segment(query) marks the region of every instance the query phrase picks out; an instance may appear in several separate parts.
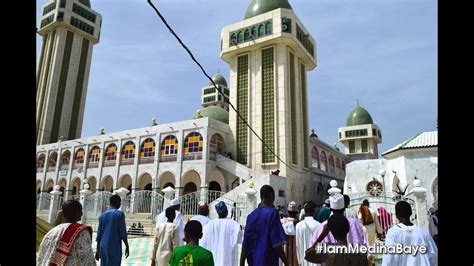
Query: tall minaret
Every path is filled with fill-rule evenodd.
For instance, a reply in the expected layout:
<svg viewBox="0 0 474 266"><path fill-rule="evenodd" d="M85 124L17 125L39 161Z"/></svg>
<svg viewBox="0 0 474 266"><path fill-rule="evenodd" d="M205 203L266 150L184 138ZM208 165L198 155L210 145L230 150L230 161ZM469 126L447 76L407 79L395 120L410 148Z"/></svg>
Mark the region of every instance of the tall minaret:
<svg viewBox="0 0 474 266"><path fill-rule="evenodd" d="M378 159L378 146L376 146L382 142L382 136L380 128L374 123L371 116L368 111L361 106L357 105L350 113L347 118L345 127L339 128L338 132L339 136L339 140L345 147L345 153L349 158L350 161L359 160L374 159Z"/></svg>
<svg viewBox="0 0 474 266"><path fill-rule="evenodd" d="M298 18L287 0L252 0L245 14L243 21L224 27L221 34L221 58L230 65L230 101L251 126L289 167L280 162L262 143L237 116L236 112L230 109L229 122L233 137L229 145L234 147L235 160L257 171L266 173L279 168L281 176L298 178L301 174L309 179L309 152L307 72L316 67L315 41Z"/></svg>
<svg viewBox="0 0 474 266"><path fill-rule="evenodd" d="M43 7L38 33L43 37L43 42L37 70L37 90L36 107L37 145L55 142L62 136L65 140L79 138L81 133L93 47L99 40L102 20L101 15L92 9L89 0L49 0Z"/></svg>

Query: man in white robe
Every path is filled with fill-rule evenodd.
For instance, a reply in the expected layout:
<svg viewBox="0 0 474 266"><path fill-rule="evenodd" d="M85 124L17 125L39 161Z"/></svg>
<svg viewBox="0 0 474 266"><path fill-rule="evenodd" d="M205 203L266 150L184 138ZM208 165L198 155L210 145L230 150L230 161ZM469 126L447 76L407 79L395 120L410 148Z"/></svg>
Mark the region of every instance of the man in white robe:
<svg viewBox="0 0 474 266"><path fill-rule="evenodd" d="M395 206L395 210L396 216L400 222L400 223L389 229L385 241L385 246L395 246L398 244L402 244L405 246L422 246L426 247L426 253L422 254L419 252L414 256L410 254L385 254L383 257L382 266L400 266L405 265L428 266L437 266L438 264L437 260L438 252L435 242L427 230L411 223L410 218L412 211L410 204L404 201L399 201Z"/></svg>
<svg viewBox="0 0 474 266"><path fill-rule="evenodd" d="M311 245L311 241L313 233L320 224L319 222L314 219L314 215L316 206L314 202L307 202L303 210L306 215L296 226L296 243L297 257L299 265L306 266L310 266L315 264L309 262L304 259L305 252Z"/></svg>
<svg viewBox="0 0 474 266"><path fill-rule="evenodd" d="M227 218L228 212L226 204L221 200L215 207L220 218L211 220L203 229L203 236L199 244L205 248L212 252L214 260L215 266L231 266L238 265L239 257L238 245L242 239L242 232L240 224L230 218Z"/></svg>
<svg viewBox="0 0 474 266"><path fill-rule="evenodd" d="M155 232L153 248L150 255L151 262L151 266L160 265L168 265L171 256L174 249L178 246L179 242L179 236L178 227L172 222L175 218L176 213L173 207L168 207L165 211L167 219L168 219L166 223L159 224Z"/></svg>
<svg viewBox="0 0 474 266"><path fill-rule="evenodd" d="M199 221L202 225L203 227L210 221L209 214L209 208L206 202L199 202L198 211L198 215L195 216L190 219L191 220L195 220Z"/></svg>
<svg viewBox="0 0 474 266"><path fill-rule="evenodd" d="M175 198L170 201L170 207L173 207L175 210L176 216L173 222L175 224L178 226L179 234L179 246L184 245L184 219L183 214L179 211L180 207L180 204L179 199ZM167 221L166 215L164 209L156 218L156 226L157 228L159 224L166 223Z"/></svg>

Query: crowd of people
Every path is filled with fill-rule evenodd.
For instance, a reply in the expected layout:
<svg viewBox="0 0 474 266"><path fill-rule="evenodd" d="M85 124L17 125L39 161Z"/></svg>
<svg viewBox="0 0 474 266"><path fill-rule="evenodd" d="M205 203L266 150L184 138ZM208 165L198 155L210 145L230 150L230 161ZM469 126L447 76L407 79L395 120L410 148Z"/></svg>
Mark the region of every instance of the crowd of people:
<svg viewBox="0 0 474 266"><path fill-rule="evenodd" d="M209 219L209 204L200 201L198 209L199 214L193 217L185 225L178 198L170 201L170 206L157 216L153 247L149 255L151 265L191 266L236 265L266 266L289 265L293 266L326 265L374 265L374 254L362 253L326 253L317 247L322 244L333 246L356 244L365 246L375 244L376 238L385 232L379 221L377 212L371 208L369 202L365 200L357 211L347 207L351 204L349 196L338 193L331 195L322 207L318 209L315 203L311 201L299 206L293 201L288 204L286 212L282 206L274 207L275 191L271 186L265 185L260 188L260 205L247 216L246 227L243 229L238 222L231 218L226 203L220 201L214 207L218 215L216 219ZM96 265L95 261L100 259L101 265L120 265L122 258L122 241L125 246L125 259L130 255L124 213L119 210L122 201L117 194L110 197L110 208L100 215L96 241L97 245L95 256L92 251L92 228L78 223L82 215L82 207L79 202L71 200L64 203L62 207L62 222L46 233L39 247L37 261L37 265ZM430 210L429 221L430 231L411 223L412 210L410 204L400 200L395 206L395 213L399 222L386 231L384 246L394 246L399 244L425 246L428 252L414 255L406 254L383 254L382 265L437 265L437 210ZM241 247L239 256L239 243Z"/></svg>

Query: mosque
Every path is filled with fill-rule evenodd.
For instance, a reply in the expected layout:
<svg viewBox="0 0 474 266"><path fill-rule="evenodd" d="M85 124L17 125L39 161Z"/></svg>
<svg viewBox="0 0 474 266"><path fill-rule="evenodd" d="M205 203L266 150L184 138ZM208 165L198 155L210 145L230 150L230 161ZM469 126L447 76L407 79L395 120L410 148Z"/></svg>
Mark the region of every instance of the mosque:
<svg viewBox="0 0 474 266"><path fill-rule="evenodd" d="M348 158L334 145L330 145L319 139L314 130L310 134L307 94L311 87L306 80L306 74L317 66L316 41L296 15L287 0L251 1L242 21L224 27L221 33L221 58L230 65L229 82L220 74L214 75L213 80L222 94L210 83L202 87L201 108L186 120L165 124L157 124L155 119L142 128L109 133L102 129L96 136L80 136L93 48L99 42L102 19L101 15L92 9L89 0L50 0L44 5L38 32L43 38L37 77L37 168L36 189L38 194L50 192L57 184L65 198L77 198L85 183L89 183L92 191L114 191L123 187L134 193L141 191L153 191L160 194L165 187L172 186L179 197L195 192L204 194L216 191L229 194L251 177L258 187L262 176L278 181L275 188L279 201L284 204L292 200L299 202L316 199L320 204L326 198L330 180L336 179L342 189ZM243 118L265 143L257 138L239 115ZM240 114L229 108L229 103L236 107Z"/></svg>
<svg viewBox="0 0 474 266"><path fill-rule="evenodd" d="M201 108L184 120L166 124L158 124L155 119L141 128L109 133L101 128L96 136L81 136L82 125L93 46L99 42L102 20L101 15L92 9L89 0L48 0L43 7L38 32L43 38L37 76L37 141L36 190L39 198L58 185L64 199L78 198L85 183L89 184L92 192L111 192L124 187L133 195L145 191L161 195L166 187L174 187L176 198L200 192L200 198L207 200L206 196L214 192L236 202L250 178L257 187L269 182L276 190L276 205L284 205L293 200L302 203L311 199L321 205L327 197L330 180L337 180L339 188L351 193L372 193L375 182L383 183L382 191L405 187L413 176L420 177L432 168L435 159L437 171L437 132L426 132L384 153L384 159L378 159L378 144L382 142L381 131L364 108L357 105L349 115L345 126L339 129L339 140L345 147L344 153L319 138L314 130L310 132L307 96L312 87L307 82L307 72L315 69L317 65L316 41L295 13L287 0L251 0L242 20L224 27L221 33L221 58L229 64L229 84L223 75L217 74L212 78L218 89L211 83L202 86ZM436 202L438 189L433 186L430 202ZM423 170L415 165L423 159ZM230 109L230 103L238 110ZM433 178L425 183L434 183Z"/></svg>

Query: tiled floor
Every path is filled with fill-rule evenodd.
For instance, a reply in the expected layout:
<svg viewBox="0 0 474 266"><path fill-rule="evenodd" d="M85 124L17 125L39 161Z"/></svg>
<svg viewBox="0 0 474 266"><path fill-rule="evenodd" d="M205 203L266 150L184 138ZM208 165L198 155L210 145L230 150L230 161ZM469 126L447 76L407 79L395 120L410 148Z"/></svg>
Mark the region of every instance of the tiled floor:
<svg viewBox="0 0 474 266"><path fill-rule="evenodd" d="M149 255L153 246L153 237L139 237L137 238L130 238L128 239L130 251L130 255L126 260L124 255L125 253L125 246L122 244L123 249L122 254L122 261L121 265L132 265L141 266L150 265ZM93 241L92 247L95 255L96 246L96 243L97 242ZM94 232L93 239L94 240L97 238Z"/></svg>

